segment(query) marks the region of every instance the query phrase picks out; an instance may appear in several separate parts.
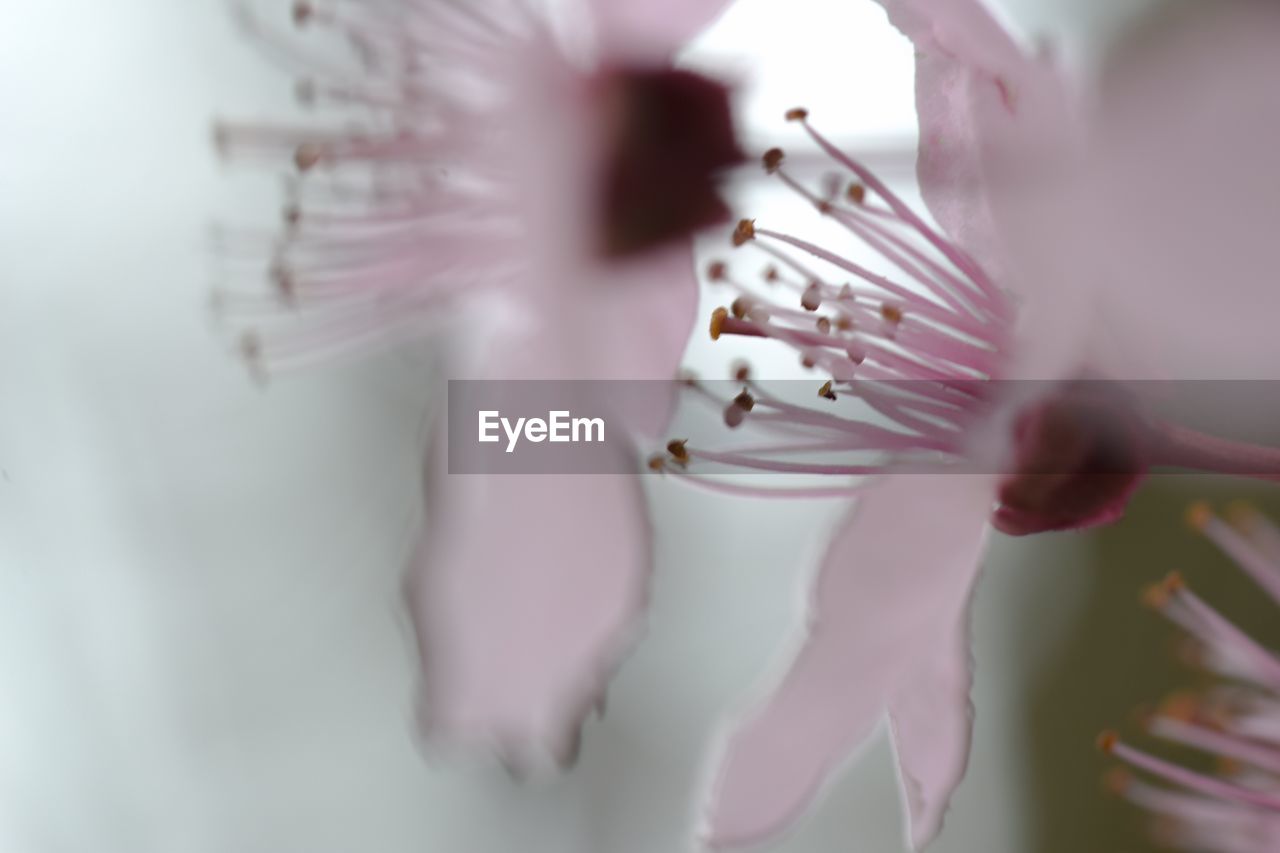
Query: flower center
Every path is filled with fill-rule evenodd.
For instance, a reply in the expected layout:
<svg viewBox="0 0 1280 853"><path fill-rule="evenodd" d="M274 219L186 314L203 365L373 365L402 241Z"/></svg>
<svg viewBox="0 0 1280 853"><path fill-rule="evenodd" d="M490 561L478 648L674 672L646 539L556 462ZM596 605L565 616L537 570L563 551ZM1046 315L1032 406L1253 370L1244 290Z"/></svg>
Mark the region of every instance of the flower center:
<svg viewBox="0 0 1280 853"><path fill-rule="evenodd" d="M999 505L992 517L993 526L1007 534L1018 535L1091 526L1117 520L1149 467L1148 429L1135 404L1112 383L1101 381L1077 381L1023 410L1014 421L1014 471L1001 482L998 493Z"/></svg>
<svg viewBox="0 0 1280 853"><path fill-rule="evenodd" d="M601 246L605 255L615 257L638 253L681 238L702 227L728 221L729 211L717 193L717 173L742 161L743 155L735 139L727 87L694 73L668 68L618 68L601 72L606 105L605 154L600 178Z"/></svg>

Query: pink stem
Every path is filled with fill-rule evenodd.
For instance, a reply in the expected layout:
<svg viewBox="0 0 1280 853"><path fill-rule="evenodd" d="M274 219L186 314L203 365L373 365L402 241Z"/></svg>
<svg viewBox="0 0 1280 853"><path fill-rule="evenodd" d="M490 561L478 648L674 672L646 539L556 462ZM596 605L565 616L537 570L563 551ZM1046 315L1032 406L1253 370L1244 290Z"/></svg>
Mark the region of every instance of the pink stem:
<svg viewBox="0 0 1280 853"><path fill-rule="evenodd" d="M1161 423L1153 428L1152 463L1208 472L1234 475L1266 480L1280 480L1280 449L1220 438L1173 424Z"/></svg>

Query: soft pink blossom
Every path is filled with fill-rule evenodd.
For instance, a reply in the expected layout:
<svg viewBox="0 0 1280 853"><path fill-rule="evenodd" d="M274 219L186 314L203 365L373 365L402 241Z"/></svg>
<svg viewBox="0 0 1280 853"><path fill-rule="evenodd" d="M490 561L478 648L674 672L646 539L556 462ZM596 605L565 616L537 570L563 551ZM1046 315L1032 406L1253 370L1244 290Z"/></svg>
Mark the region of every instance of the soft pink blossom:
<svg viewBox="0 0 1280 853"><path fill-rule="evenodd" d="M969 756L971 667L967 639L968 605L990 526L1015 535L1114 522L1151 465L1174 465L1276 478L1278 453L1202 435L1156 415L1160 401L1132 399L1115 380L1268 377L1275 372L1280 289L1275 286L1274 229L1280 218L1280 195L1270 177L1280 118L1274 87L1279 9L1264 3L1214 4L1199 11L1207 20L1154 36L1123 55L1095 90L1071 86L1046 59L1025 55L975 0L882 0L891 18L916 47L920 190L941 230L923 219L855 158L826 141L804 109L791 112L843 175L816 189L793 177L780 150L766 153L764 166L895 269L888 277L818 243L769 227L765 217L740 222L732 242L771 254L764 287L748 284L723 262L713 264L710 277L738 291L733 305L712 315L711 334L763 337L784 343L825 376L821 407L789 401L743 370L743 394L720 402L729 427L761 426L773 443L742 450L720 449L697 438L674 443L665 468L684 479L724 470L889 476L824 490L860 496L822 562L802 643L771 691L728 729L706 817L706 837L715 848L755 844L791 826L882 719L888 719L916 848L934 838ZM717 487L761 494L774 489L706 482Z"/></svg>
<svg viewBox="0 0 1280 853"><path fill-rule="evenodd" d="M553 19L533 2L493 0L336 1L294 4L294 23L349 44L351 59L308 58L297 39L277 33L246 11L242 20L267 48L307 74L297 87L304 102L323 106L327 126L223 125L217 140L229 152L292 158L303 174L285 211L283 239L249 237L249 250L270 250L273 295L220 292L220 306L241 331L241 348L256 370L274 370L431 332L449 379L668 379L675 376L698 300L689 233L728 214L715 192L716 171L738 161L724 86L669 66L673 50L719 12L720 0L647 5L608 0L582 3L577 15ZM427 450L425 531L406 585L423 661L422 726L432 744L490 748L515 772L571 761L581 725L638 626L651 564L648 518L639 476L449 475L442 413ZM668 412L657 410L629 425L642 435L661 431Z"/></svg>

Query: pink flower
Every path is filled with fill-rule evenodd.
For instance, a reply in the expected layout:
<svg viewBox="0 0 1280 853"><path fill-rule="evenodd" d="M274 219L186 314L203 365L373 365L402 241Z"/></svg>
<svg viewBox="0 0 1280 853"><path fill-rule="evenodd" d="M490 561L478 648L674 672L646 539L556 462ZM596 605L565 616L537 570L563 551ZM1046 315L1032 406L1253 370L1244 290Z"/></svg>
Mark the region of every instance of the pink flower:
<svg viewBox="0 0 1280 853"><path fill-rule="evenodd" d="M1170 698L1144 724L1151 736L1220 759L1215 774L1193 770L1122 741L1114 731L1099 737L1099 747L1142 773L1140 777L1118 769L1109 779L1114 790L1154 815L1159 838L1177 849L1226 853L1264 853L1280 848L1280 658L1189 589L1176 573L1148 591L1146 601L1189 634L1198 651L1196 658L1227 680L1204 695L1184 694ZM1247 505L1233 506L1228 522L1216 516L1206 504L1197 504L1189 512L1189 520L1251 577L1274 603L1280 604L1280 530Z"/></svg>
<svg viewBox="0 0 1280 853"><path fill-rule="evenodd" d="M270 247L273 295L221 293L221 306L244 330L241 349L257 368L280 368L432 331L446 343L444 373L451 379L666 379L674 376L693 320L697 296L690 233L728 216L715 191L716 172L739 161L724 86L670 66L670 53L717 13L721 0L635 4L618 0L583 2L580 15L555 18L520 0L368 2L295 3L294 22L350 45L353 59L299 59L299 48L246 13L245 24L271 51L308 66L299 97L326 106L331 127L222 126L217 139L226 150L293 159L303 176L286 211L284 239L250 241L250 250ZM649 531L640 478L632 476L449 476L443 424L432 435L426 478L427 527L406 586L424 663L423 728L433 742L493 748L513 771L571 761L582 722L635 631L650 565ZM631 424L638 432L657 434L668 413L654 410L649 421Z"/></svg>
<svg viewBox="0 0 1280 853"><path fill-rule="evenodd" d="M719 261L710 276L740 292L732 307L714 312L710 334L769 338L787 345L827 378L818 390L820 407L793 402L743 371L744 393L718 402L730 427L760 427L773 443L744 450L717 449L697 439L674 441L663 467L681 478L728 469L846 476L889 474L875 481L795 490L800 494L858 494L859 504L833 539L819 571L803 640L778 683L728 732L706 818L710 845L723 849L756 843L790 827L886 715L917 848L934 837L967 763L971 725L968 605L990 526L1012 535L1077 528L1116 520L1151 465L1171 465L1276 478L1280 454L1196 433L1157 414L1163 401L1134 398L1112 380L1264 377L1274 373L1280 293L1274 285L1274 224L1280 221L1280 193L1267 182L1280 116L1269 88L1276 75L1277 8L1266 4L1217 4L1200 11L1209 20L1146 40L1110 69L1097 99L1074 95L1051 64L1025 56L975 0L882 0L890 18L916 46L920 190L941 230L927 222L856 159L827 142L802 110L791 111L843 176L813 189L789 173L783 151L766 152L764 166L896 270L888 277L813 241L767 227L765 219L741 221L732 242L771 254L763 288L748 285ZM772 493L769 487L720 485L738 491Z"/></svg>

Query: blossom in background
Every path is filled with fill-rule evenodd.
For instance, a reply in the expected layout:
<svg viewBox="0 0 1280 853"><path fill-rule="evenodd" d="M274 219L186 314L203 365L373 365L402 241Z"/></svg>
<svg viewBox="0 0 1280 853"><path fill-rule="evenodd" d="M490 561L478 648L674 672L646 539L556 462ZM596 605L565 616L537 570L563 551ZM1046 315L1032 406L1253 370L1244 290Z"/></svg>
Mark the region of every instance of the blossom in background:
<svg viewBox="0 0 1280 853"><path fill-rule="evenodd" d="M739 291L733 305L711 315L711 334L770 338L791 347L826 379L809 405L786 400L743 371L743 393L720 401L729 427L760 425L774 443L745 450L724 450L697 438L674 441L659 466L682 477L728 470L885 477L826 490L859 495L858 505L831 541L814 588L803 643L772 690L728 730L706 816L706 839L720 849L755 844L790 826L886 714L917 848L934 837L967 762L971 725L968 605L990 526L1018 535L1115 521L1152 464L1276 478L1280 454L1198 433L1158 415L1157 401L1141 400L1115 380L1267 377L1274 372L1277 338L1268 327L1280 313L1271 249L1280 196L1269 183L1271 143L1280 133L1280 103L1271 95L1279 8L1250 2L1215 4L1145 34L1102 75L1097 89L1073 90L1048 62L1026 56L975 0L882 0L891 18L916 47L920 190L940 229L925 221L857 160L825 140L801 108L790 113L844 174L814 189L793 178L780 149L765 153L763 166L896 269L889 277L812 241L770 228L764 218L739 222L732 241L772 255L762 286L749 284L718 260L709 276Z"/></svg>
<svg viewBox="0 0 1280 853"><path fill-rule="evenodd" d="M300 29L322 31L320 44L346 43L353 58L307 57L293 38L276 34L245 9L241 20L268 50L305 72L298 96L355 126L220 125L217 143L229 153L293 160L300 172L281 238L248 236L247 249L270 252L270 294L221 290L218 306L242 330L241 349L256 369L276 369L432 332L443 345L444 374L451 379L666 379L675 376L698 299L690 234L728 216L715 188L717 173L740 160L723 85L669 65L672 51L715 15L722 3L595 0L560 18L520 0L367 2L295 3L292 18ZM651 550L640 478L624 476L448 476L443 425L434 431L428 448L426 529L406 585L424 662L422 724L431 742L491 748L516 772L569 762L576 749L579 727L632 634L645 597ZM668 412L651 411L629 426L657 435Z"/></svg>
<svg viewBox="0 0 1280 853"><path fill-rule="evenodd" d="M1144 722L1149 735L1217 759L1215 771L1203 772L1163 758L1125 742L1113 731L1099 736L1099 747L1141 773L1118 770L1108 777L1113 790L1154 815L1157 838L1177 849L1223 853L1268 853L1280 847L1280 656L1251 637L1189 588L1179 575L1173 574L1146 592L1145 600L1187 633L1197 648L1194 657L1224 680L1202 694L1186 693L1172 697ZM1235 505L1223 520L1204 503L1191 508L1188 519L1238 565L1266 594L1273 604L1280 604L1280 529L1247 505Z"/></svg>

